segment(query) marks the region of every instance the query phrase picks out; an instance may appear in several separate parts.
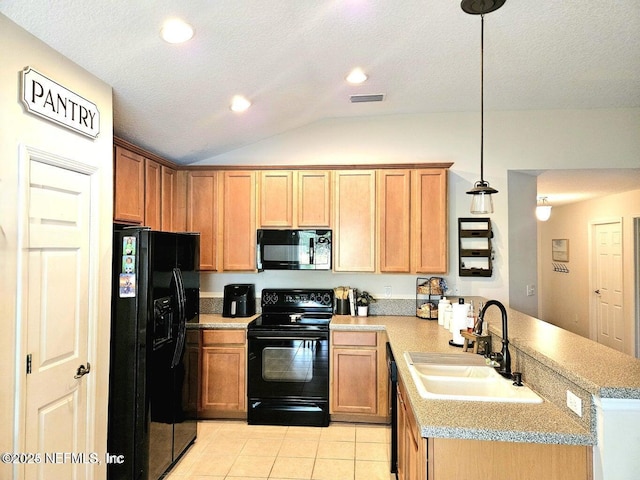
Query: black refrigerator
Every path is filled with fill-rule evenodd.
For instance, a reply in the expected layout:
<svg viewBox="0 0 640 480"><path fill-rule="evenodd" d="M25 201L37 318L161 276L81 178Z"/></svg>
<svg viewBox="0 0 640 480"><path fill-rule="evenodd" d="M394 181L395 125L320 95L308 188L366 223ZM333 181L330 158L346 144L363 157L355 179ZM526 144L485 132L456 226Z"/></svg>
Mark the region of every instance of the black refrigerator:
<svg viewBox="0 0 640 480"><path fill-rule="evenodd" d="M198 369L198 362L190 361L186 351L188 335L198 331L187 329L187 323L198 323L199 305L199 234L162 232L145 228L116 226L114 230L109 395L108 436L108 452L115 461L107 465L108 480L155 480L162 477L196 439L197 413Z"/></svg>

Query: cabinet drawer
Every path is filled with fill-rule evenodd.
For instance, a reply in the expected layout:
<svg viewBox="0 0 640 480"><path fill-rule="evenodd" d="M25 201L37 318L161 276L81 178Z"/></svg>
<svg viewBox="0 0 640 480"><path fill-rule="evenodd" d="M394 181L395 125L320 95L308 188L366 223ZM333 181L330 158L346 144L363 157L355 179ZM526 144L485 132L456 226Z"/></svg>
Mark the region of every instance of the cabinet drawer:
<svg viewBox="0 0 640 480"><path fill-rule="evenodd" d="M202 333L203 346L225 344L239 344L244 345L246 336L246 330L204 330Z"/></svg>
<svg viewBox="0 0 640 480"><path fill-rule="evenodd" d="M332 341L333 345L354 346L368 346L377 347L377 332L350 332L334 331Z"/></svg>

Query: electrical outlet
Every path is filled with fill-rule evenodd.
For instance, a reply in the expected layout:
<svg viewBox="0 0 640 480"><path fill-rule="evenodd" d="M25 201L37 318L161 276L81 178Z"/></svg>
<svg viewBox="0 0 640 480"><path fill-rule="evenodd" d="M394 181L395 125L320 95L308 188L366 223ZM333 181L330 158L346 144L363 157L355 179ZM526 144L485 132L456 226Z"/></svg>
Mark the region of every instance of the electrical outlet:
<svg viewBox="0 0 640 480"><path fill-rule="evenodd" d="M390 299L392 296L392 286L385 286L384 289L384 296L386 299Z"/></svg>
<svg viewBox="0 0 640 480"><path fill-rule="evenodd" d="M535 294L535 285L530 284L532 285L526 285L526 295L529 296L534 296Z"/></svg>
<svg viewBox="0 0 640 480"><path fill-rule="evenodd" d="M582 402L580 398L569 390L566 391L567 401L567 407L570 409L580 417L582 417Z"/></svg>

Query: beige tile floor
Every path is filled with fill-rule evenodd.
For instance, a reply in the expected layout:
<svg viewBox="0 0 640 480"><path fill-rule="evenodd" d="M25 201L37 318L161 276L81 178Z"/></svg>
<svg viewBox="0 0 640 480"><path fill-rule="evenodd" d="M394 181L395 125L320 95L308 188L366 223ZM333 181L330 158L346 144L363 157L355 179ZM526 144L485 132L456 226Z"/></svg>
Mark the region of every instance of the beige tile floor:
<svg viewBox="0 0 640 480"><path fill-rule="evenodd" d="M390 426L365 425L345 423L332 423L328 428L314 427L258 426L238 421L205 421L198 424L198 440L168 475L167 480L282 480L286 479L319 480L396 480L389 472L389 452Z"/></svg>

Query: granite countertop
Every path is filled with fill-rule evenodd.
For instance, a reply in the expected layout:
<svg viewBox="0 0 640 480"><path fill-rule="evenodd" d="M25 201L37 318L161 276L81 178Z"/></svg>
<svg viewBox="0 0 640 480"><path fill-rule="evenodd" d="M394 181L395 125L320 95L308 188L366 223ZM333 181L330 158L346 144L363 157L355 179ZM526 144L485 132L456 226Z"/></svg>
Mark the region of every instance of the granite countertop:
<svg viewBox="0 0 640 480"><path fill-rule="evenodd" d="M260 315L258 314L248 317L224 317L220 314L199 314L199 323L195 324L187 324L187 328L194 329L246 329L248 324Z"/></svg>
<svg viewBox="0 0 640 480"><path fill-rule="evenodd" d="M546 400L541 404L525 404L423 399L416 389L403 354L407 351L415 351L468 354L448 344L451 334L434 321L421 320L415 317L381 316L367 317L334 316L331 325L332 330L385 330L395 357L399 373L404 384L423 437L455 438L502 441L586 445L595 445L595 435L577 423L553 404Z"/></svg>
<svg viewBox="0 0 640 480"><path fill-rule="evenodd" d="M584 445L594 445L596 441L595 421L589 429L577 421L546 398L541 404L526 404L423 399L414 384L403 352L414 351L469 354L447 344L452 335L435 321L422 320L416 317L386 315L363 317L335 315L330 326L331 330L377 330L386 332L398 366L398 371L404 384L423 437L457 438L483 440ZM640 361L542 321L507 308L511 344L595 396L606 398L629 398L640 399ZM188 328L213 329L244 329L258 314L245 318L227 318L217 314L201 314L199 324L192 324ZM499 335L501 328L499 309L487 309L486 318L491 332Z"/></svg>

